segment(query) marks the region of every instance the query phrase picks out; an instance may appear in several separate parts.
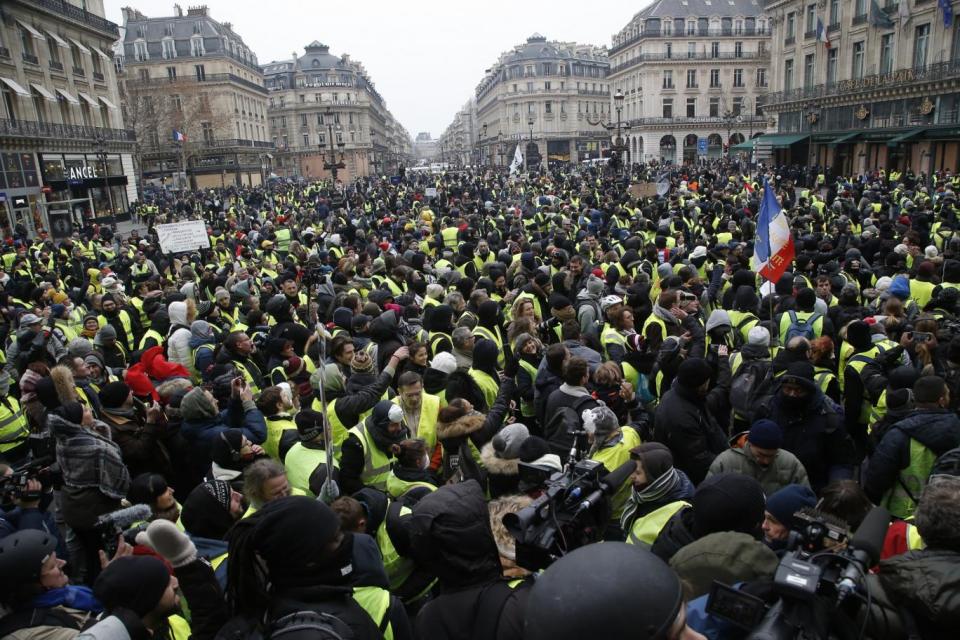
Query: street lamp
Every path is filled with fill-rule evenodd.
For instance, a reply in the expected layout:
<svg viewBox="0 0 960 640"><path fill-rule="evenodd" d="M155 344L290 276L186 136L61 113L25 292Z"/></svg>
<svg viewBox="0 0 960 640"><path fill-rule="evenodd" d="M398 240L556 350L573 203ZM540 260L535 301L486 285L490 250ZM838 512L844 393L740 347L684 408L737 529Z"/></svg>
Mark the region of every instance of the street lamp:
<svg viewBox="0 0 960 640"><path fill-rule="evenodd" d="M810 136L808 143L808 168L812 168L814 165L813 132L820 116L820 107L814 102L809 102L805 107L805 116L809 126Z"/></svg>
<svg viewBox="0 0 960 640"><path fill-rule="evenodd" d="M483 164L483 143L487 136L488 124L484 123L481 130L482 132L479 143L479 164L482 168Z"/></svg>
<svg viewBox="0 0 960 640"><path fill-rule="evenodd" d="M104 183L104 188L107 193L110 210L110 225L112 230L116 232L115 210L111 191L109 186L107 166L107 162L106 141L102 135L97 135L95 140L98 158L102 167Z"/></svg>
<svg viewBox="0 0 960 640"><path fill-rule="evenodd" d="M622 115L623 103L625 97L622 90L618 89L613 96L617 118L616 123L605 123L600 119L593 121L587 116L587 122L593 126L601 125L606 131L616 131L616 136L611 151L622 165L624 170L628 170L628 166L625 161L625 153L627 147L621 133L622 130L628 133L632 127L631 122L623 122L621 118Z"/></svg>
<svg viewBox="0 0 960 640"><path fill-rule="evenodd" d="M340 137L335 144L340 148L340 158L338 162L336 155L334 137L334 114L329 106L325 112L327 123L329 144L328 145L330 154L329 161L325 161L323 167L326 170L331 172L333 182L336 183L339 169L344 169L345 165L343 161L343 149L345 144ZM342 129L338 122L336 125L336 135L342 136ZM321 156L323 156L323 150L324 145L320 145L321 151Z"/></svg>
<svg viewBox="0 0 960 640"><path fill-rule="evenodd" d="M498 152L500 159L500 168L502 169L504 165L505 149L502 140L503 135L502 130L498 130L497 139Z"/></svg>
<svg viewBox="0 0 960 640"><path fill-rule="evenodd" d="M733 124L736 120L737 117L733 110L728 109L723 112L722 119L726 126L727 133L726 144L726 156L729 160L730 155L730 151L732 131Z"/></svg>
<svg viewBox="0 0 960 640"><path fill-rule="evenodd" d="M530 153L532 149L534 149L535 145L533 136L534 118L531 113L528 117L528 125L530 129L530 137L528 146L527 151L527 169L531 168Z"/></svg>

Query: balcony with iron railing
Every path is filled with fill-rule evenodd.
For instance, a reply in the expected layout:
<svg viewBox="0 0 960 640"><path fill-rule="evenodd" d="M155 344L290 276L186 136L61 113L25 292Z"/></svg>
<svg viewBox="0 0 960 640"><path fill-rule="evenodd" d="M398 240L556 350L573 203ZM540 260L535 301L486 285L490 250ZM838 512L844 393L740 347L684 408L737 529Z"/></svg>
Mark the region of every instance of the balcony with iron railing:
<svg viewBox="0 0 960 640"><path fill-rule="evenodd" d="M649 126L658 125L713 125L726 127L729 122L722 117L712 117L708 116L694 117L681 117L646 117L633 119L629 121L631 127ZM757 125L761 125L766 126L767 119L763 116L742 114L739 121L732 121L732 126L739 128L749 128L752 124L756 128Z"/></svg>
<svg viewBox="0 0 960 640"><path fill-rule="evenodd" d="M118 25L71 3L66 0L32 0L32 4L37 8L44 9L52 13L59 18L66 18L83 24L110 35L115 39L119 38L119 30Z"/></svg>
<svg viewBox="0 0 960 640"><path fill-rule="evenodd" d="M704 51L684 54L650 53L642 53L628 61L611 68L610 73L612 74L621 72L631 68L643 62L681 62L685 60L704 61L714 60L721 61L754 60L768 60L770 56L769 51L765 50L743 51L738 55L735 51L726 51L715 54Z"/></svg>
<svg viewBox="0 0 960 640"><path fill-rule="evenodd" d="M854 15L851 22L851 26L857 26L861 25L866 24L869 15L865 13L860 15Z"/></svg>
<svg viewBox="0 0 960 640"><path fill-rule="evenodd" d="M63 72L63 66L62 62L55 61L51 59L48 63L50 70L58 72Z"/></svg>
<svg viewBox="0 0 960 640"><path fill-rule="evenodd" d="M0 136L9 136L21 138L50 138L54 139L94 141L101 138L107 141L128 142L135 142L135 132L131 130L53 123L24 120L0 119Z"/></svg>
<svg viewBox="0 0 960 640"><path fill-rule="evenodd" d="M842 97L846 95L853 95L877 89L901 87L951 79L960 78L960 60L947 62L936 63L920 67L900 69L888 73L868 75L858 79L843 80L830 84L823 84L784 91L775 92L768 94L767 105L771 105L811 99L831 97Z"/></svg>
<svg viewBox="0 0 960 640"><path fill-rule="evenodd" d="M10 51L8 48L0 46L0 58L10 59Z"/></svg>
<svg viewBox="0 0 960 640"><path fill-rule="evenodd" d="M211 148L223 148L242 147L262 149L274 149L274 144L269 141L257 141L246 139L213 139L204 141L203 146Z"/></svg>
<svg viewBox="0 0 960 640"><path fill-rule="evenodd" d="M772 32L767 28L762 29L744 27L740 29L733 28L729 29L719 28L695 29L693 33L688 33L685 27L667 30L663 28L659 29L643 29L635 35L611 48L608 55L612 56L645 38L674 37L680 38L697 37L713 37L718 36L741 37L770 36Z"/></svg>
<svg viewBox="0 0 960 640"><path fill-rule="evenodd" d="M198 78L196 74L190 75L178 76L174 78L166 77L157 77L145 79L139 78L130 78L127 85L138 87L160 87L171 84L184 83L204 83L233 82L251 89L266 95L267 89L261 85L259 85L234 74L225 73L227 74L205 74L202 79Z"/></svg>
<svg viewBox="0 0 960 640"><path fill-rule="evenodd" d="M39 58L35 55L23 51L22 56L23 61L30 64L37 65L39 64Z"/></svg>

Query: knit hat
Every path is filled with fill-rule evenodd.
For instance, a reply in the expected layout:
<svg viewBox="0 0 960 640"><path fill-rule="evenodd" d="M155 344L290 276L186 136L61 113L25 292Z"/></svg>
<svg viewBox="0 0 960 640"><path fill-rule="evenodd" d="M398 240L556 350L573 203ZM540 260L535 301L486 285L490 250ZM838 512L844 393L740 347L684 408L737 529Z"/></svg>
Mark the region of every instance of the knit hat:
<svg viewBox="0 0 960 640"><path fill-rule="evenodd" d="M98 332L98 337L102 340L117 339L117 333L115 328L108 324L104 324L106 325L101 326Z"/></svg>
<svg viewBox="0 0 960 640"><path fill-rule="evenodd" d="M156 557L147 555L138 555L118 558L110 562L97 577L93 590L96 597L108 612L120 607L132 611L141 618L145 616L156 608L170 583L171 577L163 561Z"/></svg>
<svg viewBox="0 0 960 640"><path fill-rule="evenodd" d="M226 289L222 288L217 288L214 295L215 296L215 300L219 301L221 299L225 299L230 300L230 293Z"/></svg>
<svg viewBox="0 0 960 640"><path fill-rule="evenodd" d="M457 370L457 362L455 356L448 352L440 352L435 355L430 362L430 368L440 371L449 375L453 373Z"/></svg>
<svg viewBox="0 0 960 640"><path fill-rule="evenodd" d="M846 332L846 340L854 347L859 350L869 349L872 343L870 326L864 322L859 320L848 324Z"/></svg>
<svg viewBox="0 0 960 640"><path fill-rule="evenodd" d="M105 368L105 364L103 358L99 352L95 351L87 355L84 359L84 363L89 366L91 365L96 366L102 369Z"/></svg>
<svg viewBox="0 0 960 640"><path fill-rule="evenodd" d="M783 443L783 435L780 426L774 421L767 419L762 419L755 422L750 429L747 439L749 443L754 445L762 449L767 449L772 450L781 448Z"/></svg>
<svg viewBox="0 0 960 640"><path fill-rule="evenodd" d="M304 363L303 359L297 356L292 356L283 361L284 374L289 378L293 378L303 372L304 368Z"/></svg>
<svg viewBox="0 0 960 640"><path fill-rule="evenodd" d="M648 482L652 482L659 478L670 470L674 464L672 454L668 447L660 443L652 442L648 442L631 449L630 453L632 458L640 461L647 478Z"/></svg>
<svg viewBox="0 0 960 640"><path fill-rule="evenodd" d="M217 415L217 411L214 405L203 388L197 387L188 392L182 399L180 408L182 417L186 421L198 421L213 417Z"/></svg>
<svg viewBox="0 0 960 640"><path fill-rule="evenodd" d="M55 318L59 318L63 314L66 309L66 305L59 303L51 305L51 316Z"/></svg>
<svg viewBox="0 0 960 640"><path fill-rule="evenodd" d="M816 507L817 497L809 487L796 484L792 484L782 488L767 499L766 510L783 525L792 530L798 527L799 523L794 514L805 507Z"/></svg>
<svg viewBox="0 0 960 640"><path fill-rule="evenodd" d="M720 309L715 309L710 313L705 326L705 331L708 333L714 329L722 326L731 327L732 329L732 323L726 310Z"/></svg>
<svg viewBox="0 0 960 640"><path fill-rule="evenodd" d="M53 412L67 421L77 425L81 424L83 416L83 405L75 401L71 401L58 406Z"/></svg>
<svg viewBox="0 0 960 640"><path fill-rule="evenodd" d="M525 439L529 437L529 430L525 425L518 423L513 423L505 427L493 437L492 443L496 457L511 460L519 458L521 446Z"/></svg>
<svg viewBox="0 0 960 640"><path fill-rule="evenodd" d="M332 393L343 391L345 382L344 377L337 364L331 363L317 369L311 374L310 381L311 385L314 389L318 389L322 386L326 390Z"/></svg>
<svg viewBox="0 0 960 640"><path fill-rule="evenodd" d="M295 419L296 428L301 441L311 441L322 433L323 425L323 414L319 412L309 409L304 409L296 414Z"/></svg>
<svg viewBox="0 0 960 640"><path fill-rule="evenodd" d="M120 408L126 401L131 391L130 387L124 382L114 381L106 384L100 391L98 395L102 406L106 409L111 409Z"/></svg>
<svg viewBox="0 0 960 640"><path fill-rule="evenodd" d="M373 371L374 363L369 354L363 351L356 351L351 361L350 366L352 373L369 373Z"/></svg>
<svg viewBox="0 0 960 640"><path fill-rule="evenodd" d="M191 491L184 502L181 514L181 520L186 531L193 536L221 540L233 524L234 519L230 512L231 500L231 486L224 480L214 480L200 484Z"/></svg>
<svg viewBox="0 0 960 640"><path fill-rule="evenodd" d="M600 296L603 292L605 285L604 281L596 277L591 275L586 282L586 288L588 293L592 296Z"/></svg>
<svg viewBox="0 0 960 640"><path fill-rule="evenodd" d="M748 333L748 344L758 346L764 346L768 347L770 343L770 333L766 328L758 325L756 325L750 329Z"/></svg>
<svg viewBox="0 0 960 640"><path fill-rule="evenodd" d="M692 501L694 512L694 535L699 538L718 531L736 531L758 536L764 516L765 497L760 484L752 477L737 473L722 473L710 477L703 481L697 489Z"/></svg>
<svg viewBox="0 0 960 640"><path fill-rule="evenodd" d="M202 339L214 338L215 333L212 325L206 321L202 320L195 320L190 326L190 331L192 336Z"/></svg>
<svg viewBox="0 0 960 640"><path fill-rule="evenodd" d="M79 337L71 340L67 346L68 354L72 357L77 357L84 358L94 351L93 346L88 339Z"/></svg>
<svg viewBox="0 0 960 640"><path fill-rule="evenodd" d="M203 318L209 315L213 308L212 302L206 301L201 301L196 304L197 315L196 316L198 319Z"/></svg>
<svg viewBox="0 0 960 640"><path fill-rule="evenodd" d="M692 389L698 388L705 383L711 378L713 371L709 364L702 358L688 358L681 363L677 371L677 379L679 383L685 387Z"/></svg>
<svg viewBox="0 0 960 640"><path fill-rule="evenodd" d="M603 441L610 434L619 428L619 422L615 413L608 407L604 405L600 405L595 408L584 410L581 416L583 423L584 430L590 433L594 434L595 441Z"/></svg>

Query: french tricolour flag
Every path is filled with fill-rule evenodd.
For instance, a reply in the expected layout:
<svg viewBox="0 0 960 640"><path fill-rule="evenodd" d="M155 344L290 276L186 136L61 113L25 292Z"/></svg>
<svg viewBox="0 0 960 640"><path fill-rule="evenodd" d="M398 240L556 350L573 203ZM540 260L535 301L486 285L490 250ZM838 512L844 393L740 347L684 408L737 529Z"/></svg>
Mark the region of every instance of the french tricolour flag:
<svg viewBox="0 0 960 640"><path fill-rule="evenodd" d="M790 232L788 219L777 201L775 194L768 181L764 178L764 190L757 222L757 234L755 239L752 263L753 269L769 281L777 282L790 265L795 256L794 242Z"/></svg>
<svg viewBox="0 0 960 640"><path fill-rule="evenodd" d="M824 26L822 19L818 18L817 17L816 40L818 42L823 42L828 50L832 47L826 28Z"/></svg>
<svg viewBox="0 0 960 640"><path fill-rule="evenodd" d="M184 133L173 128L173 140L176 142L182 142L186 141L186 137Z"/></svg>

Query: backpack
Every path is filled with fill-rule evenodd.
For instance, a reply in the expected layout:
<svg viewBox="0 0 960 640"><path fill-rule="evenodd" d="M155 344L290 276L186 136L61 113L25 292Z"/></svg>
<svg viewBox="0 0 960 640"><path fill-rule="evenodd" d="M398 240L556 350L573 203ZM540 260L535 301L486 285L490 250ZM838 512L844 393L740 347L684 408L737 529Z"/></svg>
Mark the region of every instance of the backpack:
<svg viewBox="0 0 960 640"><path fill-rule="evenodd" d="M546 423L544 429L544 436L550 447L551 453L556 453L564 464L567 460L575 438L574 434L582 429L582 419L581 415L589 403L597 402L590 396L583 396L576 399L572 406L563 406L552 413Z"/></svg>
<svg viewBox="0 0 960 640"><path fill-rule="evenodd" d="M743 329L752 322L759 322L759 320L754 314L746 314L734 328L733 335L734 348L737 349L741 348L746 342L746 340L743 336Z"/></svg>
<svg viewBox="0 0 960 640"><path fill-rule="evenodd" d="M814 329L815 322L822 317L822 314L815 312L806 319L800 319L793 309L788 312L791 321L787 328L785 339L785 344L795 337L803 337L808 340L812 340L816 337Z"/></svg>
<svg viewBox="0 0 960 640"><path fill-rule="evenodd" d="M768 404L774 393L774 382L772 362L765 360L751 360L744 361L732 378L729 396L734 415L752 423L754 414L757 409Z"/></svg>

